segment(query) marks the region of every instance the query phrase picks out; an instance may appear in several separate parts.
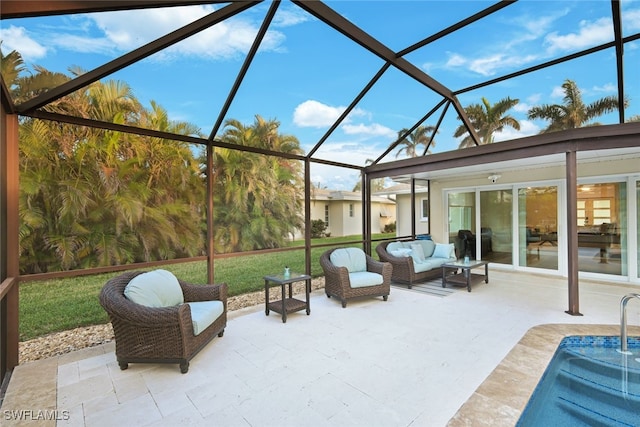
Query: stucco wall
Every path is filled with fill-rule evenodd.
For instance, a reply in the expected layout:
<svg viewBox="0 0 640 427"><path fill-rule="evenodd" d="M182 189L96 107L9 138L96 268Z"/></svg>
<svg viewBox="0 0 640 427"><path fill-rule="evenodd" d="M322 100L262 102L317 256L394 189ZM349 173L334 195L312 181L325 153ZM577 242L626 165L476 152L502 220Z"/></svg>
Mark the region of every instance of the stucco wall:
<svg viewBox="0 0 640 427"><path fill-rule="evenodd" d="M396 207L396 218L398 218L396 222L397 226L396 231L396 236L404 236L411 235L411 198L410 194L399 194L396 198L397 202ZM422 194L418 193L416 196L415 210L416 226L416 234L425 234L429 232L429 225L427 221L421 219L421 200L427 198L427 194Z"/></svg>
<svg viewBox="0 0 640 427"><path fill-rule="evenodd" d="M515 184L551 181L555 182L562 181L566 178L566 169L564 165L525 169L521 169L514 171L500 171L501 176L495 185L488 180L489 172L455 179L436 179L431 181L431 210L432 214L431 223L431 234L434 240L447 240L447 223L446 210L447 202L444 198L444 190L455 189L469 189L482 188L491 189L510 188ZM637 158L628 160L624 159L578 164L578 183L582 178L616 176L640 173ZM408 208L403 205L409 203L411 198L407 198L398 203L398 212Z"/></svg>

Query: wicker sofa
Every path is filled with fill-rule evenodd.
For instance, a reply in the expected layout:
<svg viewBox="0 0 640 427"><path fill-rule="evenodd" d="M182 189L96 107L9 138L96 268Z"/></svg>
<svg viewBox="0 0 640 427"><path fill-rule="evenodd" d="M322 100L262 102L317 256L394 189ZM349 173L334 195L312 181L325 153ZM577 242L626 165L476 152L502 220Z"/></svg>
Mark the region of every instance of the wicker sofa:
<svg viewBox="0 0 640 427"><path fill-rule="evenodd" d="M325 274L325 292L328 297L334 296L342 301L342 307L346 308L348 300L361 297L383 296L383 301L387 301L390 290L392 267L389 263L379 262L358 248L338 248L328 250L321 255L319 262Z"/></svg>
<svg viewBox="0 0 640 427"><path fill-rule="evenodd" d="M164 270L156 270L151 272L127 272L111 279L103 286L100 295L100 303L108 314L114 330L117 362L122 370L128 369L128 363L178 363L182 373L187 373L190 360L216 336L222 337L227 323L227 284L205 285L193 285L177 279L170 273ZM158 291L160 282L166 282L168 277L173 295L184 303L165 303L167 292L163 295ZM147 281L151 286L141 290L128 286L135 279L139 282L144 278L143 274L147 275ZM140 295L145 292L150 295ZM151 287L152 293L147 292Z"/></svg>
<svg viewBox="0 0 640 427"><path fill-rule="evenodd" d="M431 240L413 240L409 241L384 242L375 247L380 261L389 262L393 266L392 275L392 281L402 283L406 283L410 289L414 283L437 277L442 273L440 268L442 264L456 260L455 249L453 244L440 244L436 243Z"/></svg>

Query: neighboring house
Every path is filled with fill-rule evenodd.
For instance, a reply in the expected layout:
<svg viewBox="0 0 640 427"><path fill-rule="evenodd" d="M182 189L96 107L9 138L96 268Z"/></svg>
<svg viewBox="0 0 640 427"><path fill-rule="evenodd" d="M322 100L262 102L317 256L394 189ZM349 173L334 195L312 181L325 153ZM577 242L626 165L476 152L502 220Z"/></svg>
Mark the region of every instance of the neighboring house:
<svg viewBox="0 0 640 427"><path fill-rule="evenodd" d="M374 196L381 197L387 197L396 201L394 217L399 219L396 225L396 236L409 236L412 234L411 221L411 185L403 183L396 183L395 185L388 187L381 191L376 192ZM430 233L429 222L429 213L428 188L425 186L415 185L415 219L416 217L415 232L416 235Z"/></svg>
<svg viewBox="0 0 640 427"><path fill-rule="evenodd" d="M353 235L361 235L363 228L362 220L363 206L361 192L356 192L322 189L313 189L311 193L311 221L321 219L327 224L326 232L334 237ZM381 233L386 225L394 223L396 219L395 212L395 201L388 197L372 196L371 206L372 224L372 233ZM298 232L295 238L303 238L302 232Z"/></svg>

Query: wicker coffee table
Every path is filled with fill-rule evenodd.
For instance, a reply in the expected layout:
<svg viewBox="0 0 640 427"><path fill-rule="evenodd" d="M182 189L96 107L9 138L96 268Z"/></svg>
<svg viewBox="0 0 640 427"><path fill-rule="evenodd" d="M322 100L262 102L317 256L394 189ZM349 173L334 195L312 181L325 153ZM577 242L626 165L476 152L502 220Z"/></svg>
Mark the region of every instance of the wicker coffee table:
<svg viewBox="0 0 640 427"><path fill-rule="evenodd" d="M489 280L488 271L488 262L486 261L472 260L466 263L463 261L458 261L442 264L442 287L444 288L448 284L466 285L468 292L471 292L471 286L484 280L487 284ZM471 269L484 266L484 275L475 273L471 273ZM448 274L452 270L456 270L461 269L461 273L453 274Z"/></svg>
<svg viewBox="0 0 640 427"><path fill-rule="evenodd" d="M283 274L264 276L265 284L265 314L268 316L272 311L282 314L282 323L286 323L287 318L287 314L305 309L307 314L310 315L310 300L311 276L304 274L291 272L286 278ZM305 280L305 301L293 298L292 287L293 283ZM269 302L269 291L270 287L276 285L281 285L281 299L277 301ZM288 285L288 298L286 295L286 285Z"/></svg>

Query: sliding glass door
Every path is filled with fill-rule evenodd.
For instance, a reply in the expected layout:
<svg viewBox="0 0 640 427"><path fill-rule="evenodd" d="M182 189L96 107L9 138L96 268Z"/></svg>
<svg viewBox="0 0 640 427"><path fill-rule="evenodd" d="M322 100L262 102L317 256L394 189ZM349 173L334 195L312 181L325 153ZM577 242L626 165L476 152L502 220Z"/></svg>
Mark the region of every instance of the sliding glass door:
<svg viewBox="0 0 640 427"><path fill-rule="evenodd" d="M556 270L558 269L558 186L538 186L518 189L518 222L519 244L518 249L520 266Z"/></svg>
<svg viewBox="0 0 640 427"><path fill-rule="evenodd" d="M480 241L481 259L493 262L512 265L513 260L513 231L512 233L513 201L512 190L507 189L503 190L480 191L480 226L481 243Z"/></svg>
<svg viewBox="0 0 640 427"><path fill-rule="evenodd" d="M578 184L577 199L578 260L579 271L618 275L627 275L627 269L627 184L622 182Z"/></svg>
<svg viewBox="0 0 640 427"><path fill-rule="evenodd" d="M475 251L475 208L476 204L475 199L475 191L470 192L448 193L448 223L449 243L454 243L457 257L461 258L467 255L474 259L476 258Z"/></svg>

